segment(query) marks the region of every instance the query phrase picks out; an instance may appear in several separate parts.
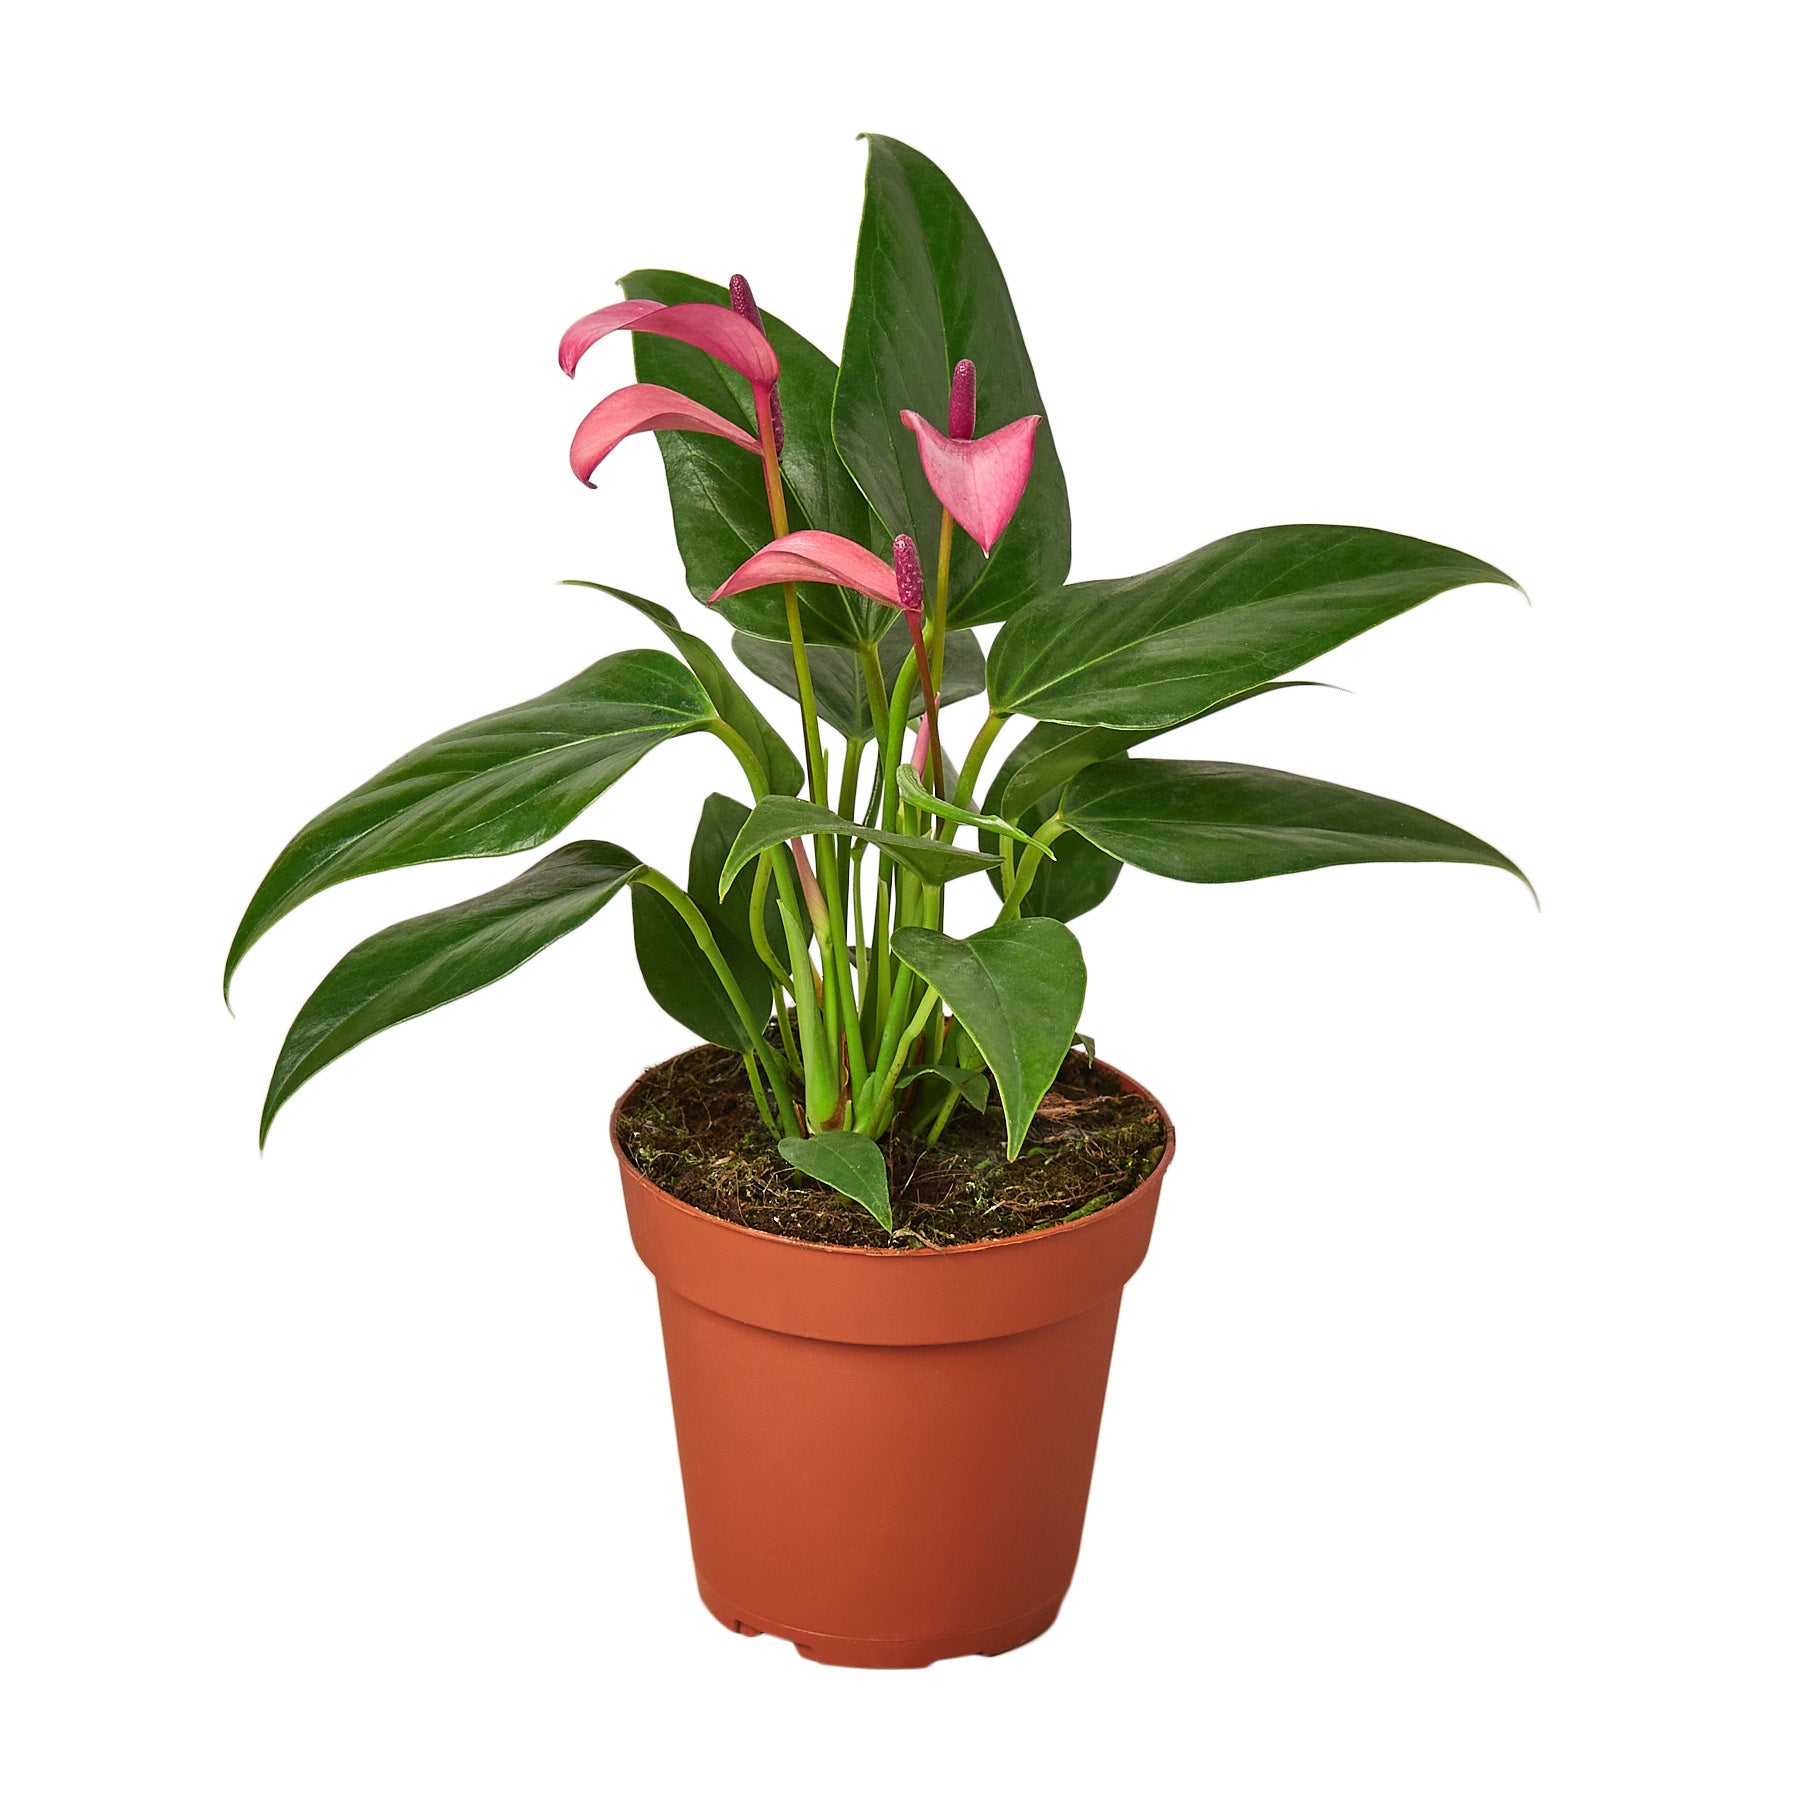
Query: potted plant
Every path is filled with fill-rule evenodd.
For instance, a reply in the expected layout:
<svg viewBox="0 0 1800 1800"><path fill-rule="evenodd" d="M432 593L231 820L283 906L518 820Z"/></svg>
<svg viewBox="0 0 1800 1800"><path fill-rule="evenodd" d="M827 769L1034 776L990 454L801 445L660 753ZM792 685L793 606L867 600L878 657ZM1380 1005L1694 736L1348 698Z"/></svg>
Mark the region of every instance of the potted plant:
<svg viewBox="0 0 1800 1800"><path fill-rule="evenodd" d="M565 374L614 332L633 333L638 381L602 398L576 429L570 463L583 482L630 435L657 433L688 590L730 623L738 661L799 704L801 741L790 748L708 642L656 601L582 582L641 615L669 645L611 654L547 693L458 727L409 752L307 824L280 854L247 908L225 974L276 920L335 882L412 863L524 852L551 839L667 739L710 733L741 792L705 800L683 880L604 840L569 842L491 893L385 929L348 952L300 1010L274 1068L261 1129L305 1081L367 1036L496 981L629 890L638 965L655 999L706 1044L646 1074L613 1110L612 1131L635 1245L657 1278L697 1572L705 1602L728 1626L786 1636L820 1660L884 1667L1014 1647L1050 1624L1074 1568L1121 1290L1144 1255L1175 1136L1161 1107L1078 1038L1086 975L1073 922L1107 897L1124 863L1187 883L1242 881L1365 860L1514 864L1470 833L1401 803L1275 769L1137 754L1157 736L1267 693L1332 647L1450 588L1510 578L1471 555L1373 529L1299 524L1243 531L1144 574L1070 584L1066 484L1005 284L982 229L944 174L911 148L873 137L842 368L756 303L747 284L641 270L561 340ZM946 899L989 887L993 916L976 930L947 930ZM958 758L945 715L976 696L987 708Z"/></svg>

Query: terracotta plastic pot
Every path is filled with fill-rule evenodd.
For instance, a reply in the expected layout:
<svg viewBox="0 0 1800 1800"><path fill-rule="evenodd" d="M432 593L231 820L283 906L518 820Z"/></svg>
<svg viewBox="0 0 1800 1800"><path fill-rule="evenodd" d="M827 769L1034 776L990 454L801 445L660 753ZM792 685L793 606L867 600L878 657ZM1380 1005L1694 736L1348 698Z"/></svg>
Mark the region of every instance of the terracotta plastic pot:
<svg viewBox="0 0 1800 1800"><path fill-rule="evenodd" d="M656 1278L693 1553L703 1602L736 1632L782 1636L815 1661L873 1668L918 1667L951 1655L1002 1653L1038 1635L1054 1621L1076 1564L1122 1288L1144 1258L1175 1134L1161 1106L1167 1146L1155 1172L1128 1197L1084 1219L1034 1234L945 1250L877 1250L814 1245L749 1230L686 1205L651 1184L618 1149L617 1122L632 1093L614 1110L613 1129L634 1245Z"/></svg>

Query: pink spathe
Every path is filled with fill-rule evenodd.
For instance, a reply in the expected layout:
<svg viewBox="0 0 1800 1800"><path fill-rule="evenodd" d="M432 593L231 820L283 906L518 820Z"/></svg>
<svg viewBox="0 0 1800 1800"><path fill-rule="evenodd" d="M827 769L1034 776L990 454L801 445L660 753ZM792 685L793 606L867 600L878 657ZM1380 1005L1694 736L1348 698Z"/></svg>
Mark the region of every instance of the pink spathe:
<svg viewBox="0 0 1800 1800"><path fill-rule="evenodd" d="M675 390L653 384L638 384L615 391L591 410L581 422L571 444L570 463L575 475L591 488L591 472L625 438L644 431L685 430L718 436L758 455L758 442L749 432Z"/></svg>
<svg viewBox="0 0 1800 1800"><path fill-rule="evenodd" d="M808 530L786 534L752 555L711 596L712 601L768 585L790 582L820 582L844 585L887 605L901 606L894 569L866 547L831 532Z"/></svg>
<svg viewBox="0 0 1800 1800"><path fill-rule="evenodd" d="M625 300L586 315L565 331L559 349L559 365L571 378L586 351L603 337L617 330L641 331L686 342L733 368L753 384L768 389L779 376L779 361L760 328L727 307L701 301L669 305L647 300Z"/></svg>
<svg viewBox="0 0 1800 1800"><path fill-rule="evenodd" d="M916 413L906 409L899 418L917 437L922 466L931 489L958 524L989 554L1016 510L1031 475L1035 433L1042 417L1033 414L973 441L945 436Z"/></svg>

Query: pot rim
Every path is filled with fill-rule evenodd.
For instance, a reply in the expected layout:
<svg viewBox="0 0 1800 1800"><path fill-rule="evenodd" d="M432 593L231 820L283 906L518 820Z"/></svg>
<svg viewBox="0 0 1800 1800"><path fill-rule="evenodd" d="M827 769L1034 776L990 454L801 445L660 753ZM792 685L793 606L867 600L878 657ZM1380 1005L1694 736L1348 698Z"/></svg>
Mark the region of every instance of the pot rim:
<svg viewBox="0 0 1800 1800"><path fill-rule="evenodd" d="M823 1244L745 1226L694 1206L665 1191L632 1162L618 1139L619 1116L647 1075L688 1053L688 1048L643 1069L616 1101L609 1116L608 1136L614 1153L664 1204L712 1227L757 1241L830 1256L883 1260L931 1260L998 1251L1082 1231L1139 1204L1146 1193L1156 1196L1177 1144L1174 1123L1165 1105L1140 1082L1104 1059L1092 1058L1093 1066L1115 1075L1127 1089L1148 1098L1157 1111L1164 1130L1163 1152L1154 1168L1126 1195L1086 1217L1005 1237L947 1246L884 1247Z"/></svg>

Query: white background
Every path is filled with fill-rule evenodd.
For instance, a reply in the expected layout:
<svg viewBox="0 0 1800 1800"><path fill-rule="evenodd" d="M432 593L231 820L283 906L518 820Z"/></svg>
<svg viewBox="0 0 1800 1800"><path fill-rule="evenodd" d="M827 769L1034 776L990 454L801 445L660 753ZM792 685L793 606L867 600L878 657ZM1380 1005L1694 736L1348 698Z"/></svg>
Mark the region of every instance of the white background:
<svg viewBox="0 0 1800 1800"><path fill-rule="evenodd" d="M14 23L5 59L6 278L7 1184L0 1269L0 1783L9 1797L777 1795L1786 1796L1796 1793L1796 1249L1791 1147L1793 294L1787 82L1774 5L1054 7L610 6L57 7ZM1007 268L1070 478L1078 577L1135 572L1239 528L1305 518L1379 525L1467 548L1526 584L1450 595L1333 655L1318 672L1354 691L1277 695L1177 742L1384 791L1455 819L1519 859L1544 897L1479 868L1352 868L1236 888L1182 888L1131 873L1081 932L1092 970L1087 1030L1173 1108L1183 1137L1150 1261L1128 1292L1081 1569L1059 1625L1018 1655L892 1676L823 1669L712 1624L693 1593L650 1279L632 1257L603 1130L612 1097L685 1037L640 992L621 906L499 987L374 1042L309 1086L256 1155L259 1092L291 1013L339 953L377 926L492 885L525 861L397 872L330 892L256 948L226 1017L216 976L238 909L291 829L407 746L642 641L642 623L553 581L579 574L686 601L652 445L627 445L587 493L563 461L575 420L630 364L604 345L572 388L553 366L558 332L640 263L751 276L762 301L836 351L860 203L863 128L914 142L964 188ZM661 750L578 826L679 869L697 799L735 774L716 744Z"/></svg>

